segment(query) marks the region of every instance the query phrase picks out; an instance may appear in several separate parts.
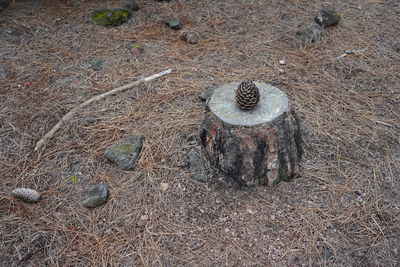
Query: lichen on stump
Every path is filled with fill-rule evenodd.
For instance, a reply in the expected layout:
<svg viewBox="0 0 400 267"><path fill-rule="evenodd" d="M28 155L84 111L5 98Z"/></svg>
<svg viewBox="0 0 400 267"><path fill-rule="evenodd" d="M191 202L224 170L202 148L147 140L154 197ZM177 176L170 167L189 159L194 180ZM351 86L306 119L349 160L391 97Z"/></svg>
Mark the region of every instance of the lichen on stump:
<svg viewBox="0 0 400 267"><path fill-rule="evenodd" d="M283 180L287 180L294 176L299 170L299 162L303 154L300 124L298 117L288 104L287 96L282 91L265 83L255 83L260 90L260 101L253 111L243 111L238 108L235 101L235 91L239 83L233 83L222 86L215 91L209 103L210 111L206 116L203 122L203 127L201 138L203 146L212 166L226 175L245 185L253 185L257 184L271 186Z"/></svg>

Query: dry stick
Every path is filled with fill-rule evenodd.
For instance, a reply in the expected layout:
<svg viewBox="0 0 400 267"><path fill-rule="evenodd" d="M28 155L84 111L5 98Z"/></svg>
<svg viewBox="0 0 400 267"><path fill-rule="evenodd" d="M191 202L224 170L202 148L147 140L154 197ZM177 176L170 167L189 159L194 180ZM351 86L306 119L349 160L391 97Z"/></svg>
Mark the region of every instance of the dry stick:
<svg viewBox="0 0 400 267"><path fill-rule="evenodd" d="M81 104L75 107L60 119L58 123L36 143L34 150L37 151L43 146L46 141L53 137L56 131L60 129L63 124L69 120L81 109L93 103L101 100L111 95L128 90L135 86L151 81L167 74L171 73L171 69L166 70L150 76L117 88L115 88L105 93L93 97Z"/></svg>

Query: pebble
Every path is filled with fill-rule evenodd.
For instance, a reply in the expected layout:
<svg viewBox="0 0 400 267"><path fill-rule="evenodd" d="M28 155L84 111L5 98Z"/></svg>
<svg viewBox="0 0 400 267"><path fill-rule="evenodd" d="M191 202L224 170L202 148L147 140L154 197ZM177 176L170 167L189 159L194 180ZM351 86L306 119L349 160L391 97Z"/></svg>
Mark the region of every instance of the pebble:
<svg viewBox="0 0 400 267"><path fill-rule="evenodd" d="M160 183L160 189L163 191L167 191L169 187L169 184L167 183L162 183L164 182Z"/></svg>
<svg viewBox="0 0 400 267"><path fill-rule="evenodd" d="M285 65L286 64L285 60L279 60L279 64L281 65Z"/></svg>

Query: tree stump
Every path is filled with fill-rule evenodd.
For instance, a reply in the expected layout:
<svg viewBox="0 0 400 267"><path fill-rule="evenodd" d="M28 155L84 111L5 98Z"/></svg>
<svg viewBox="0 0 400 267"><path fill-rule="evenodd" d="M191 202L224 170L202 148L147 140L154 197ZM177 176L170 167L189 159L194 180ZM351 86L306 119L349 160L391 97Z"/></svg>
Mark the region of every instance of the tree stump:
<svg viewBox="0 0 400 267"><path fill-rule="evenodd" d="M253 110L247 111L238 108L235 98L235 92L238 87L239 83L230 83L222 86L215 90L208 104L210 111L205 117L201 134L201 141L211 165L221 172L245 185L257 185L272 186L283 180L288 180L299 171L299 162L303 154L300 122L294 111L290 108L286 94L280 90L268 84L262 83L255 83L260 93L260 101Z"/></svg>

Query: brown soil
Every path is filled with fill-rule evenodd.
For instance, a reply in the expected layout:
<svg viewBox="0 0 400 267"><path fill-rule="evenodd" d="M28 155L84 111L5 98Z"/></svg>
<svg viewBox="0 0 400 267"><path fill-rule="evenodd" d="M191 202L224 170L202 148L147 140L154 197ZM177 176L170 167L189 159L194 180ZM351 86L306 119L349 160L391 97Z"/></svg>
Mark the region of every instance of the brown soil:
<svg viewBox="0 0 400 267"><path fill-rule="evenodd" d="M398 0L337 1L333 7L329 1L204 0L138 1L142 8L124 25L114 28L105 28L87 23L90 13L100 7L119 7L118 1L81 1L79 7L69 7L62 1L15 1L0 16L0 168L2 181L0 187L0 266L399 266L400 262L400 47L398 38L400 5ZM257 80L274 84L287 93L302 122L306 144L302 171L296 179L273 188L235 188L216 177L208 184L193 180L187 167L187 152L198 145L198 132L205 110L197 95L205 89L241 80ZM40 153L33 152L34 144L70 109L92 96L171 67L174 72L148 84L106 99L83 110L51 139ZM145 134L146 143L136 170L129 172L119 171L104 160L103 153L108 145L133 134ZM334 8L344 18L337 27L326 30L322 41L301 47L293 39L293 32L312 23L314 15L323 7ZM105 205L89 210L79 205L85 193L93 184L107 183L112 194ZM179 17L185 29L200 32L203 39L197 44L188 44L181 40L179 32L168 28L161 22L168 17ZM16 187L31 187L41 192L43 199L39 204L27 204L11 198L11 191ZM96 71L89 67L97 60L104 60L103 68ZM338 59L344 50L367 50ZM142 45L145 53L128 47L129 41ZM67 183L74 174L81 179L77 184ZM287 65L278 65L283 58Z"/></svg>

